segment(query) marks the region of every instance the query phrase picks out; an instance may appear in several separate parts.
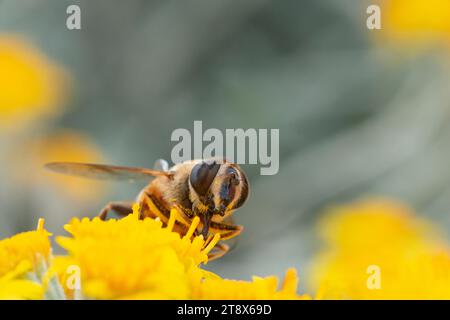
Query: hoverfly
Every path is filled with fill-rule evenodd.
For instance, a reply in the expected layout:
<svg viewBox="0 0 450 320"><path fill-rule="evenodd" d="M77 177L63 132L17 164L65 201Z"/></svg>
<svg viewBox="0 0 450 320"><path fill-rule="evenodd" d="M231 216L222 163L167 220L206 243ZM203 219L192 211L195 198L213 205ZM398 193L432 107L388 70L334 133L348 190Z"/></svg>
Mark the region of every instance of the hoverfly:
<svg viewBox="0 0 450 320"><path fill-rule="evenodd" d="M46 164L47 169L60 173L98 179L133 180L154 178L142 190L137 197L136 201L140 207L140 218L158 218L167 226L171 208L176 207L181 216L174 226L174 231L184 235L188 230L193 218L197 216L201 219L195 235L201 234L206 240L211 233L220 233L220 240L227 240L240 234L244 227L230 223L232 212L243 205L249 195L249 186L247 177L243 170L236 164L221 159L188 160L170 168L165 160L158 160L154 169L128 167L97 164L66 162L55 162ZM101 211L98 216L102 220L106 219L109 212L113 211L120 215L125 216L131 213L133 202L109 202ZM229 251L229 246L219 241L214 251L210 254L209 259L214 259L222 256Z"/></svg>

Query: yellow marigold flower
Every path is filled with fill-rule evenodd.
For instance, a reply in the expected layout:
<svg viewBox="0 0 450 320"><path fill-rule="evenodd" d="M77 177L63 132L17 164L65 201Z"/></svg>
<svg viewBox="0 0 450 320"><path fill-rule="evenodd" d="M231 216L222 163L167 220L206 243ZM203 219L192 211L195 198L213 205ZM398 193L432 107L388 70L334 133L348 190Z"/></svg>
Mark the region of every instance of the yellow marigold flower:
<svg viewBox="0 0 450 320"><path fill-rule="evenodd" d="M81 299L80 295L80 291L77 287L80 283L79 274L76 273L80 270L72 268L74 267L74 263L73 259L69 256L55 256L52 261L45 279L48 283L52 278L59 283L62 288L64 292L64 297L71 300L76 299ZM79 267L75 265L75 268Z"/></svg>
<svg viewBox="0 0 450 320"><path fill-rule="evenodd" d="M377 299L450 299L450 250L438 236L437 230L427 222L415 216L410 209L398 203L387 200L374 199L357 202L351 205L335 208L325 217L320 225L320 230L325 242L325 248L318 254L313 265L310 279L320 298Z"/></svg>
<svg viewBox="0 0 450 320"><path fill-rule="evenodd" d="M40 219L37 230L20 233L12 237L0 241L0 276L4 275L13 270L21 263L25 261L29 263L30 270L36 268L40 262L41 259L48 259L51 251L51 247L49 239L50 234L43 228L43 219Z"/></svg>
<svg viewBox="0 0 450 320"><path fill-rule="evenodd" d="M67 77L64 71L54 63L50 61L45 57L35 48L26 41L10 35L0 34L0 129L5 128L11 129L23 126L32 121L36 121L40 119L57 113L59 105L63 99L67 90Z"/></svg>
<svg viewBox="0 0 450 320"><path fill-rule="evenodd" d="M210 272L201 269L199 265L208 263L208 253L220 239L219 235L212 236L205 241L202 236L192 236L199 223L199 217L194 219L187 234L182 237L172 230L178 212L173 208L167 227L163 227L162 222L157 219L147 218L139 221L138 207L134 206L132 214L120 220L111 219L106 221L98 219L73 219L65 228L72 237L57 237L57 242L68 252L68 256L56 258L54 265L69 298L75 296L67 286L70 276L66 269L71 266L79 269L82 297L101 299L214 299L218 298L273 299L291 299L302 298L296 294L297 280L295 270L289 270L281 289L277 291L277 277L259 278L255 277L252 282L225 280Z"/></svg>
<svg viewBox="0 0 450 320"><path fill-rule="evenodd" d="M43 288L40 284L30 280L24 278L25 273L29 271L32 265L27 261L22 261L14 270L0 277L0 300L8 300L31 299L42 299L44 292Z"/></svg>
<svg viewBox="0 0 450 320"><path fill-rule="evenodd" d="M181 238L178 233L172 232L171 228L162 228L162 221L151 219L139 220L136 205L133 214L119 220L111 219L107 221L102 221L97 218L90 220L86 218L80 220L75 218L65 228L73 237L58 237L57 242L68 251L73 265L79 266L81 273L81 280L83 295L90 298L110 299L117 298L148 298L185 299L189 297L189 276L190 270L203 262L207 262L207 255L212 246L206 246L202 236L197 236L191 241L191 237L200 220L196 219L187 236ZM212 241L212 245L220 239L216 236Z"/></svg>
<svg viewBox="0 0 450 320"><path fill-rule="evenodd" d="M11 153L10 160L12 170L18 182L27 185L33 184L46 183L65 198L85 203L95 201L103 195L106 189L105 184L100 181L88 180L78 177L73 177L57 174L44 170L43 165L48 162L59 161L98 163L103 163L104 159L98 147L86 136L74 130L65 129L57 131L50 135L41 137L36 137L28 141L17 147L15 151Z"/></svg>
<svg viewBox="0 0 450 320"><path fill-rule="evenodd" d="M284 299L282 300L293 299L311 299L306 295L301 296L297 294L297 289L298 279L295 269L289 269L286 274L284 281L280 290L278 292L278 280L276 276L271 276L264 278L254 276L251 282L235 280L222 279L218 277L210 277L198 282L194 290L192 295L194 299L214 299L221 300L234 299L253 300Z"/></svg>
<svg viewBox="0 0 450 320"><path fill-rule="evenodd" d="M330 209L327 215L321 222L319 230L320 235L329 246L337 247L342 251L354 251L369 247L376 249L381 243L386 245L380 249L384 251L389 250L396 252L400 248L424 245L425 239L433 236L433 230L431 225L424 220L414 217L414 213L407 207L401 203L390 200L378 199L372 199L368 200L362 200L346 206L338 206Z"/></svg>
<svg viewBox="0 0 450 320"><path fill-rule="evenodd" d="M0 241L0 299L38 299L43 297L44 291L40 283L26 279L26 275L33 274L33 278L39 279L38 270L48 262L51 252L51 248L49 238L49 234L44 228L44 221L40 218L37 230L20 233L12 237Z"/></svg>
<svg viewBox="0 0 450 320"><path fill-rule="evenodd" d="M450 43L450 2L446 0L398 0L386 1L381 0L374 2L380 5L381 11L381 25L382 29L378 32L373 33L381 43L387 41L396 45L406 45L410 48L420 48L427 47L441 43L448 46Z"/></svg>
<svg viewBox="0 0 450 320"><path fill-rule="evenodd" d="M42 299L43 295L43 291L42 286L35 282L28 280L20 279L16 279L6 280L0 279L0 300L38 300Z"/></svg>

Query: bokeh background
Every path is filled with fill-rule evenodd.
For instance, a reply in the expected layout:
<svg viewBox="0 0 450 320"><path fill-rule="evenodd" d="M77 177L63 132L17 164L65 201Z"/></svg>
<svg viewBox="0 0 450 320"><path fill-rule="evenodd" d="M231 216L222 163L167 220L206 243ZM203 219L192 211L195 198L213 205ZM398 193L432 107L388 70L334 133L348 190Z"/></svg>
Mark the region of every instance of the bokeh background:
<svg viewBox="0 0 450 320"><path fill-rule="evenodd" d="M62 225L75 216L95 216L107 201L133 199L143 186L139 184L89 181L47 174L41 167L46 161L67 160L150 167L158 157L170 160L171 147L170 136L175 128L192 129L194 120L203 120L203 128L280 128L280 172L273 176L259 176L259 166L244 166L250 177L252 189L250 200L234 217L245 229L236 248L222 259L208 264L208 268L225 277L247 279L252 275L282 274L289 266L297 267L301 277L318 245L314 229L324 207L368 196L387 196L404 201L422 215L447 230L450 226L450 50L450 1L397 0L393 1L329 0L285 1L251 0L180 1L116 0L77 1L49 0L0 0L0 238L34 228L38 217L45 217L47 228L55 234L63 233ZM382 6L382 30L368 30L366 26L366 6L376 3ZM82 30L66 29L66 7L75 3L81 7Z"/></svg>

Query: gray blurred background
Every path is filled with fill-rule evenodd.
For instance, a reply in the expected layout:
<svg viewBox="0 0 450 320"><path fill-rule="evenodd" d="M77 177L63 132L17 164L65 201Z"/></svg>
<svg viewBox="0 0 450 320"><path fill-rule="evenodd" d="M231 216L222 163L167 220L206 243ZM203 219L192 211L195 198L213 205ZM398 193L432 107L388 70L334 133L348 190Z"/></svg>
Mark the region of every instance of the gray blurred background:
<svg viewBox="0 0 450 320"><path fill-rule="evenodd" d="M248 202L234 217L245 229L235 250L206 267L226 277L247 279L252 275L282 274L289 266L297 267L302 275L316 246L314 225L323 207L369 195L390 196L404 201L444 227L449 228L450 182L450 115L448 63L450 55L437 45L412 55L379 40L366 27L366 9L369 2L358 0L269 1L265 0L124 1L0 0L0 33L17 34L27 39L45 55L63 67L72 78L72 93L65 103L63 114L18 134L4 134L1 140L0 219L0 234L2 238L17 232L33 228L39 215L47 217L47 227L56 234L62 234L62 224L74 216L94 216L108 200L133 199L143 186L139 184L106 183L102 186L108 191L91 201L75 201L57 194L46 182L14 185L6 156L26 135L36 137L67 128L86 134L104 156L104 162L121 165L151 167L157 158L170 159L172 131L177 128L192 129L194 120L203 120L203 128L280 128L280 172L274 176L259 176L259 166L244 166L250 177L252 192ZM75 3L81 7L82 27L80 31L66 29L66 7Z"/></svg>

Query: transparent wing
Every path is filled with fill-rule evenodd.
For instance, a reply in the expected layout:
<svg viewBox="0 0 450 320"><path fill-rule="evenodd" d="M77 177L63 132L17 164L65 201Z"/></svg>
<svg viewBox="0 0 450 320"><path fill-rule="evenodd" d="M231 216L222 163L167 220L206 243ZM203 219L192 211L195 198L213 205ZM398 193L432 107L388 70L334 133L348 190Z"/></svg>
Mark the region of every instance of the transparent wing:
<svg viewBox="0 0 450 320"><path fill-rule="evenodd" d="M45 168L58 173L94 179L107 180L147 180L152 177L161 176L165 176L170 177L170 173L161 171L144 168L140 168L97 164L66 162L53 162L45 165Z"/></svg>

